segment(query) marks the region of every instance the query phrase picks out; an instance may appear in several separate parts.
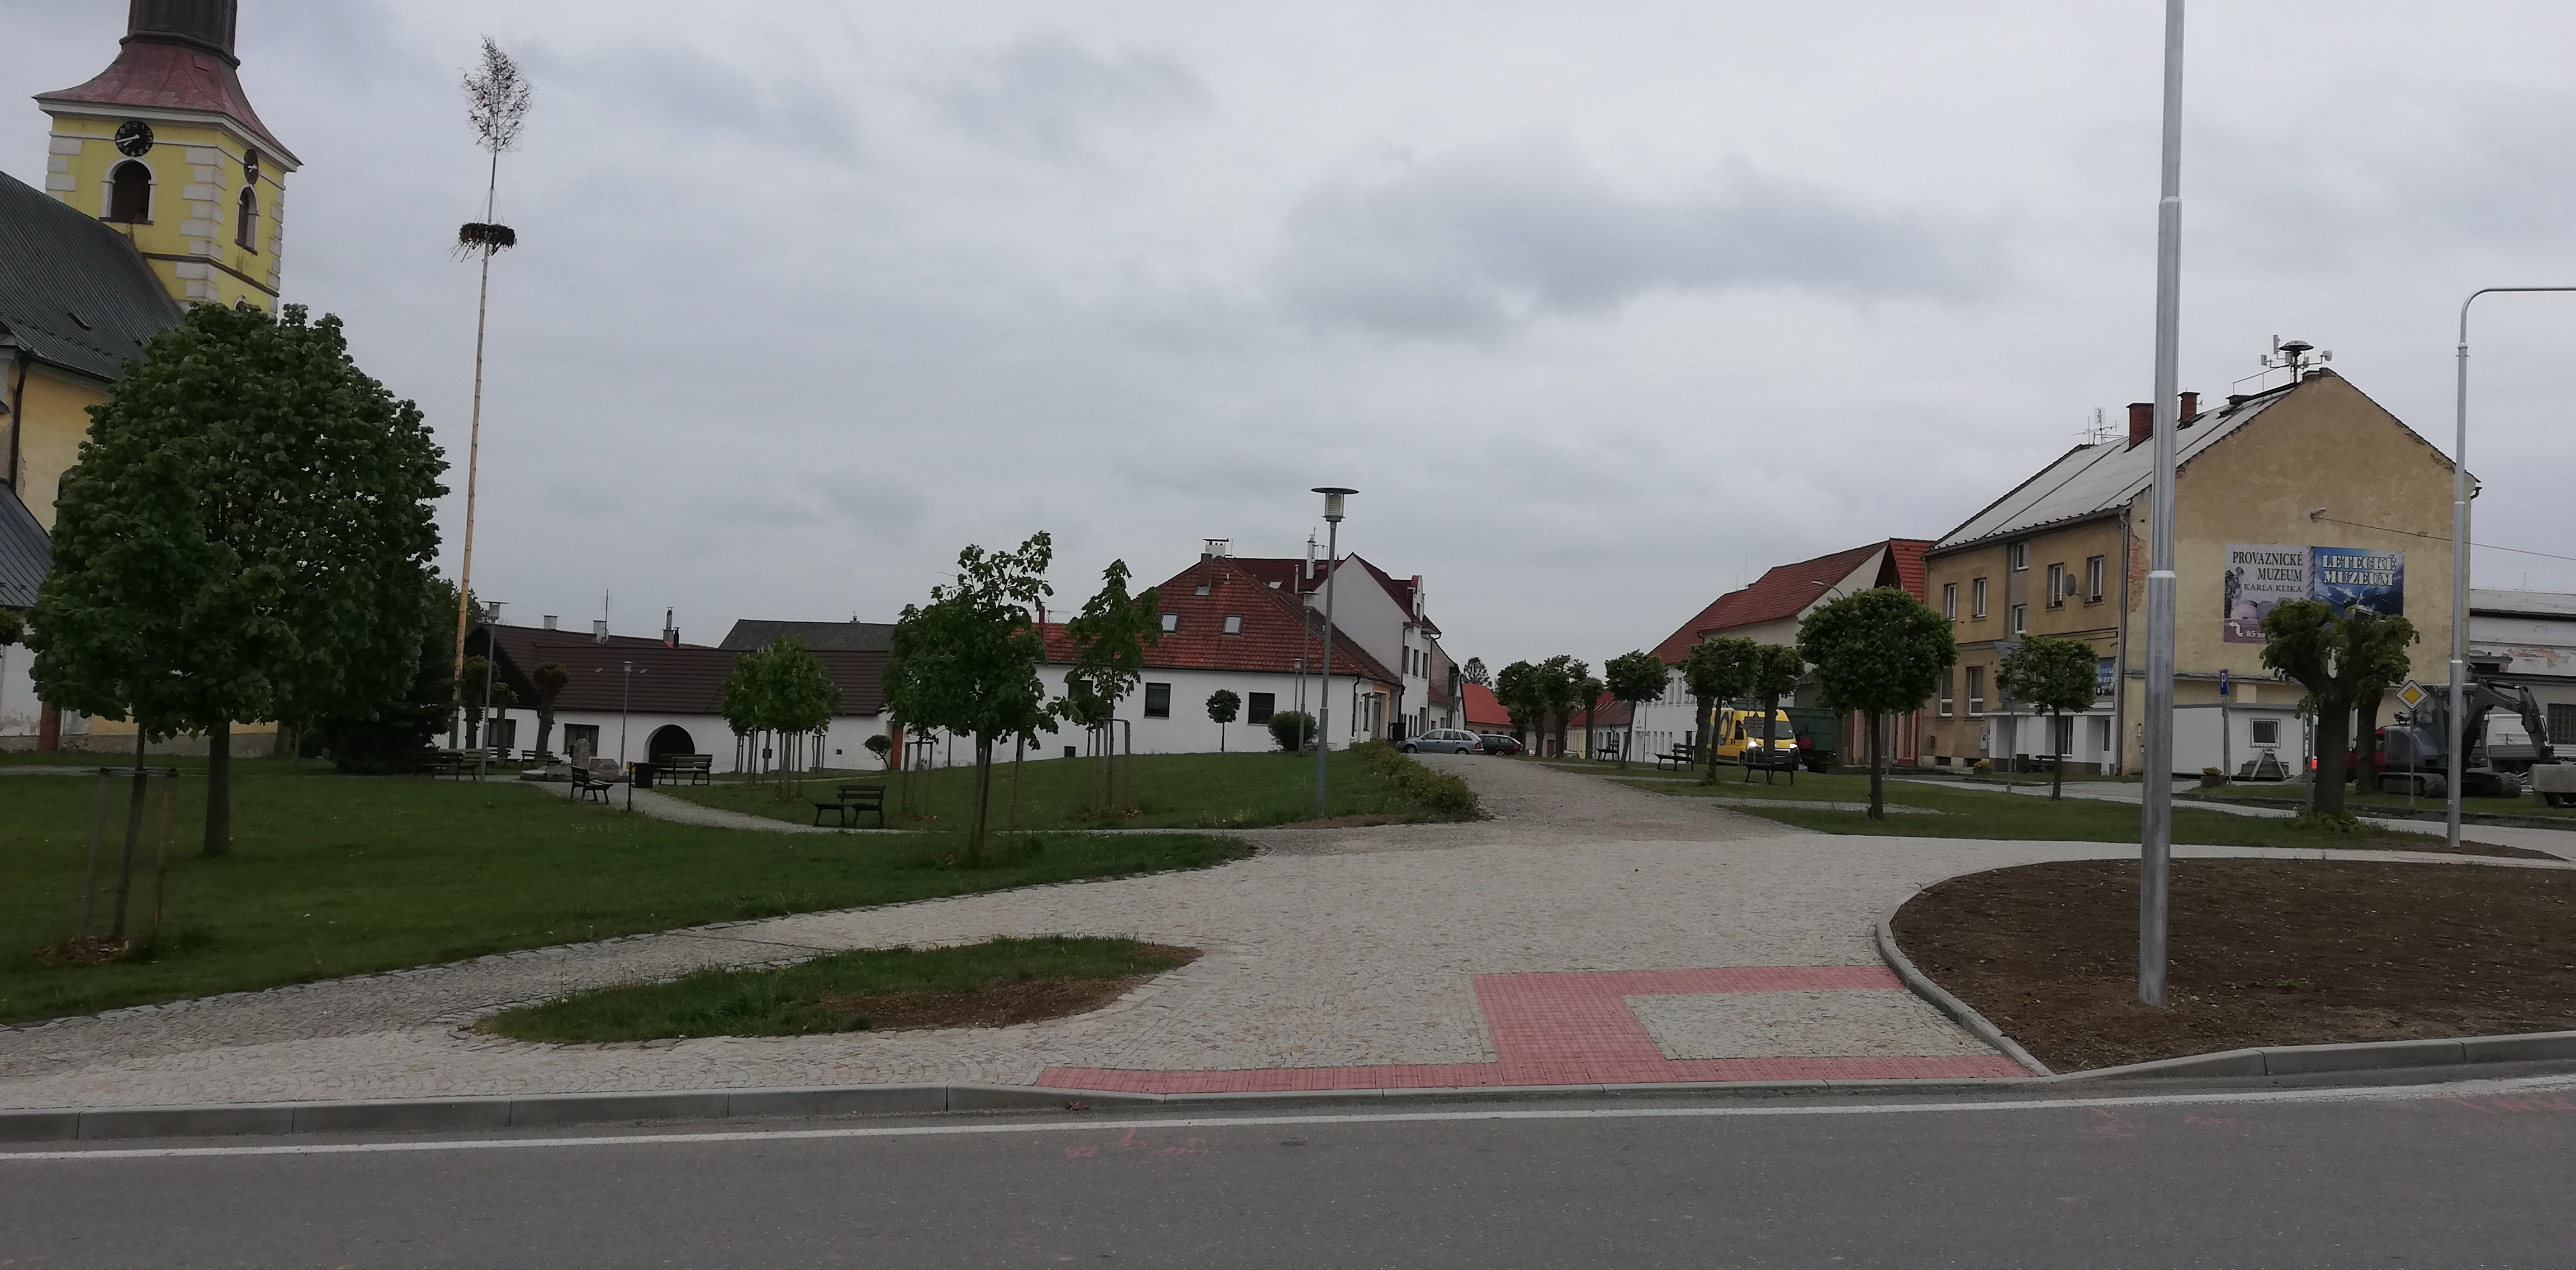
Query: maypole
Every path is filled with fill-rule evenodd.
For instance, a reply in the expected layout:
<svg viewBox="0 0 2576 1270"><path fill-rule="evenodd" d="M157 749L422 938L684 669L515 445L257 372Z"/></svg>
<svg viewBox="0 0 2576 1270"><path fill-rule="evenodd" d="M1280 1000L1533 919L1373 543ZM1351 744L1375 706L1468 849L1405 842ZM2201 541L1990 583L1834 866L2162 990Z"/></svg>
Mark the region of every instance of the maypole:
<svg viewBox="0 0 2576 1270"><path fill-rule="evenodd" d="M489 153L485 217L460 227L457 250L480 257L480 280L469 445L468 480L452 682L459 710L450 732L453 744L460 726L466 637L471 605L471 572L479 459L479 432L484 370L491 256L516 244L515 230L496 222L498 154L516 147L532 91L513 60L488 36L483 39L480 66L464 75L463 85L469 100L469 120L477 132L478 144Z"/></svg>

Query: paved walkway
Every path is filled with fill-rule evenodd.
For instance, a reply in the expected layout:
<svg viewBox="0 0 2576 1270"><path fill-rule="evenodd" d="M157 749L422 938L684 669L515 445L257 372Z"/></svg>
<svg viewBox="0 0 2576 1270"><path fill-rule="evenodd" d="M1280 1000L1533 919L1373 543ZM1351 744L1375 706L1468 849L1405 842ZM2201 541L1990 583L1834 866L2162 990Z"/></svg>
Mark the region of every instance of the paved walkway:
<svg viewBox="0 0 2576 1270"><path fill-rule="evenodd" d="M2125 845L1827 836L1509 759L1435 758L1470 776L1498 818L1471 824L1248 832L1266 851L1223 868L806 915L567 947L0 1030L0 1107L52 1107L950 1081L1157 1089L1286 1089L2004 1073L2017 1070L1896 986L1880 967L1869 935L1876 917L1924 885L1960 873L2031 861L2127 855ZM494 1040L467 1026L490 1009L595 985L665 978L697 966L759 964L839 949L1057 933L1123 935L1207 949L1208 955L1089 1016L1013 1028L559 1047ZM2279 854L2186 848L2178 854Z"/></svg>

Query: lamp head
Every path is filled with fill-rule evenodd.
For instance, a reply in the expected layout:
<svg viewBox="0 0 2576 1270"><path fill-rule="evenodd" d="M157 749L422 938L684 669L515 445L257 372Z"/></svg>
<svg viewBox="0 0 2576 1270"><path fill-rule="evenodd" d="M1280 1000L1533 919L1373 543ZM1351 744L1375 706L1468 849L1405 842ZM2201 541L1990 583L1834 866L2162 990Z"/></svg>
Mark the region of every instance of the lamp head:
<svg viewBox="0 0 2576 1270"><path fill-rule="evenodd" d="M1328 522L1337 523L1344 518L1344 500L1347 495L1356 494L1357 490L1341 487L1317 487L1312 491L1326 496L1326 507L1324 517Z"/></svg>

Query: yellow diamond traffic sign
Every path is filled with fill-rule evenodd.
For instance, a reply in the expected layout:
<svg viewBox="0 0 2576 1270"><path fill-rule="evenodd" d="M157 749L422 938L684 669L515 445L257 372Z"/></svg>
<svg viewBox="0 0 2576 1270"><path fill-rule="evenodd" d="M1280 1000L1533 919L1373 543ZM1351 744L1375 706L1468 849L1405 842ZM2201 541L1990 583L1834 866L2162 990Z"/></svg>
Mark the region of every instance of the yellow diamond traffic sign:
<svg viewBox="0 0 2576 1270"><path fill-rule="evenodd" d="M2415 709L2432 695L2416 682L2408 680L2397 693L2398 700L2410 710Z"/></svg>

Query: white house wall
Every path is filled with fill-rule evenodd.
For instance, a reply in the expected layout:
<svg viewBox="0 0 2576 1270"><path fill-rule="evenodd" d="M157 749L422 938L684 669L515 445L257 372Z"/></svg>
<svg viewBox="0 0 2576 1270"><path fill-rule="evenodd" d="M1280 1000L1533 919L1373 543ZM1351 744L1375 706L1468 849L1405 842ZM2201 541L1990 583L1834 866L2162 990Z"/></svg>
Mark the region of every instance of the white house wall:
<svg viewBox="0 0 2576 1270"><path fill-rule="evenodd" d="M1297 709L1297 675L1268 672L1147 668L1136 691L1121 701L1116 711L1135 753L1158 754L1218 752L1220 727L1207 718L1206 699L1220 689L1233 690L1242 701L1236 723L1224 726L1224 748L1232 751L1276 749L1265 725L1247 722L1252 692L1273 693L1278 711ZM1329 742L1335 749L1370 739L1366 719L1355 716L1353 678L1338 673L1333 678ZM1145 683L1168 683L1172 687L1170 718L1156 719L1144 717ZM1082 730L1067 725L1045 740L1043 752L1059 757L1068 744L1080 751L1087 741ZM1042 668L1042 679L1051 698L1063 696L1067 666L1052 665ZM1316 675L1304 677L1310 708L1319 686Z"/></svg>
<svg viewBox="0 0 2576 1270"><path fill-rule="evenodd" d="M33 738L38 734L40 721L39 703L30 674L35 652L23 645L0 645L0 738L13 737Z"/></svg>
<svg viewBox="0 0 2576 1270"><path fill-rule="evenodd" d="M678 726L689 733L695 752L712 756L711 771L722 772L745 770L737 761L735 737L721 716L704 714L671 714L637 712L624 716L626 761L644 761L652 734L662 726ZM830 721L821 756L809 752L802 757L810 768L819 756L822 766L848 770L872 770L881 764L865 747L866 738L886 732L884 715L869 716L836 716ZM599 757L618 759L621 715L612 711L557 710L550 748L557 754L569 753L566 726L589 725L599 727ZM533 712L522 708L507 712L517 720L517 748L534 748L537 727Z"/></svg>

